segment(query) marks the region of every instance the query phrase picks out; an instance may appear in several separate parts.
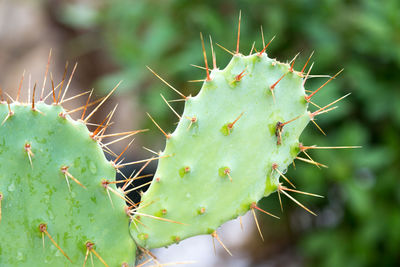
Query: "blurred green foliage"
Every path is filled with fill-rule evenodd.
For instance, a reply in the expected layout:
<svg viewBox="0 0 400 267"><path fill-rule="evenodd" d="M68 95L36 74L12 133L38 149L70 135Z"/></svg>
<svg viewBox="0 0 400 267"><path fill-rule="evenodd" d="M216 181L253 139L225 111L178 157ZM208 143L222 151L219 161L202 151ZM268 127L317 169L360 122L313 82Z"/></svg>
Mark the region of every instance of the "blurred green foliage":
<svg viewBox="0 0 400 267"><path fill-rule="evenodd" d="M92 7L79 2L63 5L60 20L78 29L86 29L80 38L86 42L86 47L99 47L118 64L119 70L103 78L101 82L108 87L123 78L126 90L138 90L144 107L161 121L163 127L173 129L172 114L159 97L160 92L171 98L176 96L146 70L145 65L150 66L186 94L198 92L199 84L188 84L187 80L204 78L204 71L190 67L190 63L203 65L199 32L212 35L215 41L233 51L235 44L238 12L242 10L241 52L248 53L253 42L258 50L262 47L259 25L263 25L266 41L276 34L277 38L268 49L269 54L283 61L289 60L300 50L301 54L294 67L300 70L311 51L315 49L313 74L333 74L343 67L345 71L312 99L321 106L351 91L351 96L339 103L340 109L320 116L316 122L329 134L324 137L312 124L303 135L304 144L326 146L349 145L362 145L363 149L347 150L312 151L311 156L317 161L328 164L331 168L322 170L300 163L296 164L296 171L290 170L288 174L302 190L326 195L325 199L311 199L301 196L297 197L320 215L314 219L304 212L299 213L295 204L284 201L286 216L279 222L264 222L269 225L266 230L279 226L276 236L295 247L307 266L400 266L400 181L398 177L400 156L400 0L375 1L371 0L297 0L269 0L239 1L215 0L199 1L167 0L163 1L123 0L114 0ZM219 68L223 68L231 56L215 46ZM328 78L313 78L306 82L307 89L315 90ZM279 205L275 196L261 202L267 210L277 209Z"/></svg>

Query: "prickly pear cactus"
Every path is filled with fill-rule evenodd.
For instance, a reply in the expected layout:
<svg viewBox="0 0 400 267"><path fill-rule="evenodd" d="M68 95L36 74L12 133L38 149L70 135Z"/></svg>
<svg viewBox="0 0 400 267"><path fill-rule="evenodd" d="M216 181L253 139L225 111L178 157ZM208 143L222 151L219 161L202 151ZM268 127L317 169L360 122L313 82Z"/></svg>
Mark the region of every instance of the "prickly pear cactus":
<svg viewBox="0 0 400 267"><path fill-rule="evenodd" d="M304 147L298 141L303 130L310 121L327 107L312 113L308 111L309 97L305 92L304 85L306 74L301 71L294 71L293 64L282 63L268 57L264 50L245 57L237 50L229 64L221 71L215 65L210 74L205 55L205 60L207 76L198 95L194 97L183 97L185 101L185 108L178 125L172 134L164 133L167 139L165 149L161 154L154 180L147 192L143 194L140 212L160 218L156 220L138 215L134 218L140 223L131 224L132 234L138 245L147 248L163 247L195 235L210 234L219 240L215 231L223 223L244 214L249 210L260 209L255 205L260 199L277 191L292 198L288 191L301 192L281 185L280 177L291 183L285 175L286 170Z"/></svg>
<svg viewBox="0 0 400 267"><path fill-rule="evenodd" d="M129 218L126 212L125 202L118 194L122 195L110 181L115 180L116 171L112 163L107 161L100 146L83 121L74 121L59 104L48 105L42 102L35 104L23 104L16 102L9 104L3 101L0 105L0 247L0 266L84 266L88 261L92 261L98 266L134 266L136 247L129 233Z"/></svg>

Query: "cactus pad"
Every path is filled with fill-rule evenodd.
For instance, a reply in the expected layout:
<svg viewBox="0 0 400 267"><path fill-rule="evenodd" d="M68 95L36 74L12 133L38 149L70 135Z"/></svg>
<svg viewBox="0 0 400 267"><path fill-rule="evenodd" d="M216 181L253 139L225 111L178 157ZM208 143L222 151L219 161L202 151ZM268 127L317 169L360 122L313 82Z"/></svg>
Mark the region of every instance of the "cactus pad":
<svg viewBox="0 0 400 267"><path fill-rule="evenodd" d="M170 223L145 217L140 217L141 224L131 225L133 236L139 245L148 248L162 247L198 234L211 234L223 223L247 212L263 197L275 192L280 185L279 179L300 151L299 146L299 136L310 120L305 91L303 85L304 77L303 73L294 71L291 66L269 58L266 53L258 53L247 56L236 53L224 70L214 68L206 80L197 96L186 98L184 112L175 131L167 136L166 146L160 157L169 156L160 159L155 178L148 191L143 195L141 213L172 220L180 223Z"/></svg>
<svg viewBox="0 0 400 267"><path fill-rule="evenodd" d="M32 106L15 102L9 105L3 101L0 105L0 185L1 218L0 223L0 266L81 266L92 258L96 266L134 266L136 247L129 233L129 218L126 213L124 200L113 193L109 194L108 189L118 192L114 184L104 184L104 180L115 180L116 171L112 163L107 161L99 144L90 134L84 122L73 120L60 105L48 105L42 102Z"/></svg>

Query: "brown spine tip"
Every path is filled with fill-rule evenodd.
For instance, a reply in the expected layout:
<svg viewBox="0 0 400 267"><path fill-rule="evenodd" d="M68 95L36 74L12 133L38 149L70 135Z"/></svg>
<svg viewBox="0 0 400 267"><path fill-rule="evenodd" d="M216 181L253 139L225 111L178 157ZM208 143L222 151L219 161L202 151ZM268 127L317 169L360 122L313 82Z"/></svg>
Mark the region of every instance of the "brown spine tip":
<svg viewBox="0 0 400 267"><path fill-rule="evenodd" d="M235 80L233 81L237 82L241 81L242 78L248 74L244 74L245 70L246 72L247 66L242 72L235 76Z"/></svg>
<svg viewBox="0 0 400 267"><path fill-rule="evenodd" d="M88 250L92 250L94 246L94 243L93 243L89 241L88 242L87 241L85 245Z"/></svg>
<svg viewBox="0 0 400 267"><path fill-rule="evenodd" d="M64 172L64 174L68 172L68 168L70 167L67 166L62 166L60 169L63 174Z"/></svg>
<svg viewBox="0 0 400 267"><path fill-rule="evenodd" d="M277 84L285 77L287 73L286 73L282 75L275 83L270 86L270 89L273 90L274 90Z"/></svg>
<svg viewBox="0 0 400 267"><path fill-rule="evenodd" d="M47 224L43 223L41 223L38 228L39 228L39 231L43 233L47 231Z"/></svg>
<svg viewBox="0 0 400 267"><path fill-rule="evenodd" d="M278 164L277 163L273 163L272 166L273 171L274 170L278 168Z"/></svg>

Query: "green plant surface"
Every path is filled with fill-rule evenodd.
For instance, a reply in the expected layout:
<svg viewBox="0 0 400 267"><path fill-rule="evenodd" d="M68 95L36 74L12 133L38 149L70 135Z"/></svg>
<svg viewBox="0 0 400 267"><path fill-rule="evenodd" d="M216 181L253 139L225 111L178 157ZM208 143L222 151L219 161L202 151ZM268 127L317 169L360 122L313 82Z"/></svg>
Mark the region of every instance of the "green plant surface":
<svg viewBox="0 0 400 267"><path fill-rule="evenodd" d="M159 165L155 174L155 179L142 198L142 207L137 208L143 213L177 222L173 223L141 217L136 217L140 224L131 224L133 236L138 244L146 248L155 248L165 246L192 236L202 234L213 234L221 224L253 210L260 199L282 189L279 179L300 152L299 136L314 114L308 113L308 99L303 86L303 73L294 71L290 65L269 58L262 52L246 56L237 53L223 70L213 69L207 77L199 94L193 97L185 97L185 108L175 132L167 135L167 141L165 149L160 155Z"/></svg>
<svg viewBox="0 0 400 267"><path fill-rule="evenodd" d="M0 176L1 208L0 233L0 266L81 266L92 257L95 265L117 266L134 263L136 247L128 231L129 218L125 211L125 202L115 194L110 194L107 190L117 190L114 184L108 184L106 188L103 182L115 179L116 171L112 163L107 161L99 144L91 135L83 121L73 121L60 105L49 105L42 102L35 104L8 103L0 102L0 116L2 123L0 127Z"/></svg>

